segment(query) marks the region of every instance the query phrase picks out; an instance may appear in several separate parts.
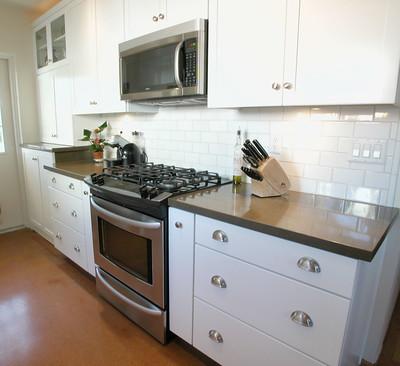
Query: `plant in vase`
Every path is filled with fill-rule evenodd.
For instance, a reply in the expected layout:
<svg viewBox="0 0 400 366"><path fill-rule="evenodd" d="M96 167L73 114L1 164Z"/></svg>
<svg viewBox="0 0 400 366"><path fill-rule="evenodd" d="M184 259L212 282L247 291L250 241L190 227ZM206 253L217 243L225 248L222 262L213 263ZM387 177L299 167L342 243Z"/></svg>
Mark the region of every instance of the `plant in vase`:
<svg viewBox="0 0 400 366"><path fill-rule="evenodd" d="M86 141L90 142L89 150L91 151L94 162L103 162L103 156L104 146L108 144L102 136L102 132L106 129L108 125L107 121L106 121L94 130L83 129L83 138L79 141Z"/></svg>

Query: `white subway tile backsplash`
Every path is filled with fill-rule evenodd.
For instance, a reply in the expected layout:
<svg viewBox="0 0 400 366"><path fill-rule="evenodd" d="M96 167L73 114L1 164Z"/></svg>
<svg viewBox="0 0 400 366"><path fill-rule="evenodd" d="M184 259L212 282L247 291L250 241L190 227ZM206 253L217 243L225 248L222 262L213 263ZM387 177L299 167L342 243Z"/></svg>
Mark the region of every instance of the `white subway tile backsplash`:
<svg viewBox="0 0 400 366"><path fill-rule="evenodd" d="M149 159L156 162L186 166L202 169L214 170L225 176L230 177L232 173L233 157L233 148L236 138L236 131L239 126L243 133L243 138L258 139L267 149L270 154L279 160L290 178L293 190L347 198L376 203L393 204L395 199L396 183L400 160L400 147L399 108L389 106L295 107L281 108L209 109L204 106L161 108L159 113L153 115L127 114L102 116L101 118L110 122L114 134L122 131L125 138L130 139L132 130L144 131ZM370 145L372 153L377 145L382 147L381 158L364 161L360 158L357 162L352 155L354 145L359 145L361 150L364 145ZM99 117L93 118L76 118L76 129L97 127Z"/></svg>
<svg viewBox="0 0 400 366"><path fill-rule="evenodd" d="M391 125L390 123L367 122L358 122L355 126L354 136L360 138L382 139L386 139L390 137Z"/></svg>

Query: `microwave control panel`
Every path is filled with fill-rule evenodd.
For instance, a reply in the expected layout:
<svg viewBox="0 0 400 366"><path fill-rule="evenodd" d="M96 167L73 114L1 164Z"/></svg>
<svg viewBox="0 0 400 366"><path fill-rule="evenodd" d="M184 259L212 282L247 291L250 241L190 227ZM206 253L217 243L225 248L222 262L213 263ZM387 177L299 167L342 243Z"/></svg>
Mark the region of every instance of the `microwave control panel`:
<svg viewBox="0 0 400 366"><path fill-rule="evenodd" d="M184 74L183 87L192 87L197 85L197 39L191 39L184 42Z"/></svg>

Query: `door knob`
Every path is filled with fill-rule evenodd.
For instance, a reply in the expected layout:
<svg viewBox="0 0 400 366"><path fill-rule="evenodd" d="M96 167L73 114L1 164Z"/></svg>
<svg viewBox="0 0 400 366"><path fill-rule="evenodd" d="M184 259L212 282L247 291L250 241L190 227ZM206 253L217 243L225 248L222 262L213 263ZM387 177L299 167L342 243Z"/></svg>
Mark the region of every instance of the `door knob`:
<svg viewBox="0 0 400 366"><path fill-rule="evenodd" d="M160 19L156 16L153 16L152 20L154 21L152 22L156 22Z"/></svg>
<svg viewBox="0 0 400 366"><path fill-rule="evenodd" d="M166 17L165 16L163 13L160 13L158 16L159 19L162 20Z"/></svg>
<svg viewBox="0 0 400 366"><path fill-rule="evenodd" d="M183 226L181 222L175 222L175 227L179 229L183 227Z"/></svg>

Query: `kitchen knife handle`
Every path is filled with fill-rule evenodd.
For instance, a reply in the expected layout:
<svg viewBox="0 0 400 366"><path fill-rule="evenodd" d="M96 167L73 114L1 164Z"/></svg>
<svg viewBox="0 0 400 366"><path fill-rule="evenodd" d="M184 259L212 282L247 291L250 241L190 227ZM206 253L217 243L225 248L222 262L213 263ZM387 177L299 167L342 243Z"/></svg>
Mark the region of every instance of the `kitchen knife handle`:
<svg viewBox="0 0 400 366"><path fill-rule="evenodd" d="M261 161L265 160L265 159L257 150L252 144L250 140L246 140L245 145L245 147L249 150L256 160L260 160Z"/></svg>
<svg viewBox="0 0 400 366"><path fill-rule="evenodd" d="M263 155L265 159L268 159L269 158L269 154L267 152L259 142L259 141L255 139L254 138L253 143L261 154Z"/></svg>

